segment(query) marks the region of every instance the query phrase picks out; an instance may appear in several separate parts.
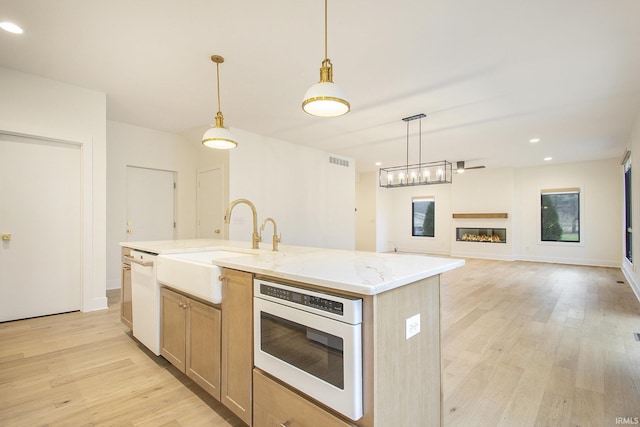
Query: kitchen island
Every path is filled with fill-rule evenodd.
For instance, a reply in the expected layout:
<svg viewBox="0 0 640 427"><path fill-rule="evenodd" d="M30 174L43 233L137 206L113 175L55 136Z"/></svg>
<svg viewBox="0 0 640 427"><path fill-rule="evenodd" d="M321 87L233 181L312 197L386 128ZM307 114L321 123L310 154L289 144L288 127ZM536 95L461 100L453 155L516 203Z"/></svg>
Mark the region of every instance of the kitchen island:
<svg viewBox="0 0 640 427"><path fill-rule="evenodd" d="M249 243L218 240L178 240L172 241L122 243L123 252L132 249L160 255L195 252L231 251L238 255L211 261L223 269L222 311L221 380L223 392L220 400L228 406L239 405L236 412L247 424L257 426L270 425L313 426L318 419L323 419L323 425L354 425L365 427L397 425L436 426L441 424L440 296L440 274L465 264L463 260L394 253L378 253L289 246L281 246L280 251L251 249ZM254 279L276 283L299 289L347 298L361 300L362 318L360 333L361 356L361 416L350 416L314 398L314 393L304 393L254 365L254 325L258 327L253 308L253 298L257 296L253 284ZM234 396L226 396L229 404L225 403L225 382L232 393L235 386L231 383L237 377L245 378L244 399ZM239 365L233 362L242 356L245 361Z"/></svg>

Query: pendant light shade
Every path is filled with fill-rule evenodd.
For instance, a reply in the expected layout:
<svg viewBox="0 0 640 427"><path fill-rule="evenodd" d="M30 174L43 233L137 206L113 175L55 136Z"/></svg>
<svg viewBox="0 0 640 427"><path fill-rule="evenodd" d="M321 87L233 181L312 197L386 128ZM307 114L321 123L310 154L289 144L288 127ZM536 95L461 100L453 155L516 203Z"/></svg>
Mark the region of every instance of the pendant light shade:
<svg viewBox="0 0 640 427"><path fill-rule="evenodd" d="M215 125L207 130L203 136L202 140L202 144L208 148L221 149L229 149L234 148L238 145L233 135L230 130L224 127L224 118L220 108L220 94L219 71L219 64L224 63L224 58L214 54L211 59L216 65L217 87L217 91L218 111L215 120Z"/></svg>
<svg viewBox="0 0 640 427"><path fill-rule="evenodd" d="M318 83L309 88L305 94L302 104L303 110L312 115L322 117L333 117L343 115L350 111L350 104L344 91L337 85L333 81L333 66L327 54L327 0L325 0L325 58L320 69L320 79Z"/></svg>

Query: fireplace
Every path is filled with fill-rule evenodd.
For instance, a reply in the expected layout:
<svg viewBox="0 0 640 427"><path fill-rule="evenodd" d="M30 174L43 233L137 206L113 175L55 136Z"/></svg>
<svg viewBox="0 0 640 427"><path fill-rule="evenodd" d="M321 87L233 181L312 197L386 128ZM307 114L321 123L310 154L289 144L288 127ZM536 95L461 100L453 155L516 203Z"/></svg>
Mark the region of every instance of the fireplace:
<svg viewBox="0 0 640 427"><path fill-rule="evenodd" d="M506 243L506 228L477 228L466 227L462 228L456 228L456 241L469 242L494 243Z"/></svg>

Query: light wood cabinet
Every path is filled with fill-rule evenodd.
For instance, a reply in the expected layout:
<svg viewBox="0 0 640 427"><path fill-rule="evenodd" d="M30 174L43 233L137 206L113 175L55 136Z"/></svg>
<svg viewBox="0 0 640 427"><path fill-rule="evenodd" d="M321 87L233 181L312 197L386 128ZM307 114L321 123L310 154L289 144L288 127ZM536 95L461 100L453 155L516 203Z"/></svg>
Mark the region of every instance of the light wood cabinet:
<svg viewBox="0 0 640 427"><path fill-rule="evenodd" d="M125 255L129 255L130 250L127 248L123 248L122 253L123 257L121 281L121 322L127 326L131 331L133 327L132 298L131 289L131 267L130 262L126 261Z"/></svg>
<svg viewBox="0 0 640 427"><path fill-rule="evenodd" d="M180 294L165 288L161 288L161 335L160 339L161 355L180 370L185 373L186 363L186 314L185 305L188 299Z"/></svg>
<svg viewBox="0 0 640 427"><path fill-rule="evenodd" d="M202 303L179 293L163 287L161 291L161 334L160 343L162 356L192 379L215 398L220 399L220 339L221 317L220 310L210 305Z"/></svg>
<svg viewBox="0 0 640 427"><path fill-rule="evenodd" d="M221 402L246 423L251 425L252 413L252 380L253 358L253 274L225 268L223 272L222 317L222 365Z"/></svg>
<svg viewBox="0 0 640 427"><path fill-rule="evenodd" d="M220 345L221 313L219 309L196 301L190 300L187 312L187 336L186 345L187 349L186 362L186 374L216 399L220 399L220 358L221 350Z"/></svg>
<svg viewBox="0 0 640 427"><path fill-rule="evenodd" d="M253 376L254 397L253 418L253 427L278 427L282 426L293 427L313 427L317 426L330 427L349 427L354 425L342 420L281 384L268 377L260 371L255 368Z"/></svg>
<svg viewBox="0 0 640 427"><path fill-rule="evenodd" d="M121 296L121 322L127 326L131 330L133 330L132 296L131 285L131 266L123 264L122 269Z"/></svg>

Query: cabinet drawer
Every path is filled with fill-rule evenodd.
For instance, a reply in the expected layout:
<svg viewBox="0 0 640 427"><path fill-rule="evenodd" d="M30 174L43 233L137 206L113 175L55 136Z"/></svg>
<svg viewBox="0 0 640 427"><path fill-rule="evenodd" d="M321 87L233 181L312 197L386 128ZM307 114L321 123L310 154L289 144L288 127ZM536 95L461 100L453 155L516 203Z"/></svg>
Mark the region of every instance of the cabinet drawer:
<svg viewBox="0 0 640 427"><path fill-rule="evenodd" d="M258 370L254 370L253 377L254 391L253 414L253 427L312 427L316 426L331 427L351 427L355 425L345 422L286 387L269 378Z"/></svg>

